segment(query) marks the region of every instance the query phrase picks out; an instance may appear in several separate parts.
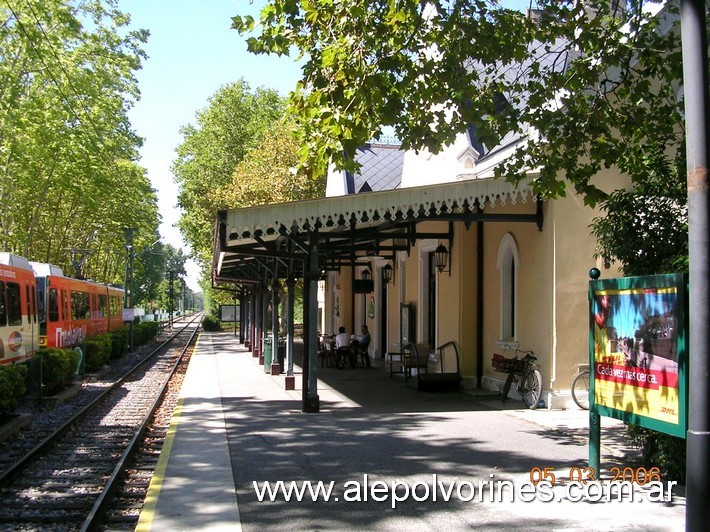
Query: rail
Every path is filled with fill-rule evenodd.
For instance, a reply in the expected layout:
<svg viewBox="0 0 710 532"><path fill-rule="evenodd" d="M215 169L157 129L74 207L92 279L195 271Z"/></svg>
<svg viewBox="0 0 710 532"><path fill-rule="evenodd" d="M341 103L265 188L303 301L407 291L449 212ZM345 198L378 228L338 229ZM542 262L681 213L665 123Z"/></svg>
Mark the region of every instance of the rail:
<svg viewBox="0 0 710 532"><path fill-rule="evenodd" d="M154 350L128 370L123 377L119 379L92 400L77 412L67 421L51 434L46 437L22 457L0 474L0 486L4 486L14 478L25 467L37 458L43 450L47 448L62 435L69 431L72 426L83 418L98 404L112 392L124 384L125 381L136 371L144 365L151 361L153 357L172 341L185 329L200 316L196 315L194 320L188 323L181 329L177 331L158 346Z"/></svg>

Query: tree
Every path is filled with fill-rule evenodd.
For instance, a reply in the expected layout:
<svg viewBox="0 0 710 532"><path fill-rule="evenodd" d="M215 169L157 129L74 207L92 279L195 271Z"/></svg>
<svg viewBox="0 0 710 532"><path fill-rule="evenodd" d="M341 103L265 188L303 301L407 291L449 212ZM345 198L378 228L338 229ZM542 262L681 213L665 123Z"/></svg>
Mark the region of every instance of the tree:
<svg viewBox="0 0 710 532"><path fill-rule="evenodd" d="M216 207L215 191L220 190L229 182L236 167L249 151L258 145L268 127L283 114L284 103L278 93L272 90L260 88L253 91L243 79L223 87L210 99L208 107L197 113L197 124L184 126L181 130L184 140L177 150L178 156L173 165L172 170L179 187L178 203L183 211L178 224L186 241L191 247L196 257L204 263L211 262L212 236Z"/></svg>
<svg viewBox="0 0 710 532"><path fill-rule="evenodd" d="M143 169L136 164L141 140L130 127L126 112L139 96L134 72L140 68L144 54L140 48L147 38L147 31L125 31L129 18L116 9L116 0L82 2L53 0L0 0L0 202L7 207L0 210L0 249L16 252L32 260L55 263L71 272L69 249L88 249L92 252L85 265L85 275L104 281L121 281L123 274L124 256L123 227L135 227L149 234L157 228L159 218L155 196Z"/></svg>
<svg viewBox="0 0 710 532"><path fill-rule="evenodd" d="M525 139L514 155L499 166L496 173L513 181L521 179L531 168L539 171L532 184L535 191L549 198L564 194L568 183L591 205L606 197L591 179L601 168L615 166L640 182L656 162L642 156L654 152L666 162L673 160L681 141L680 123L682 102L677 96L681 65L678 35L661 27L669 19L648 14L649 2L547 0L537 1L541 23L491 1L449 0L354 0L346 3L329 0L269 0L258 21L247 15L233 17L233 27L242 33L261 32L247 39L250 52L289 55L293 50L305 59L303 78L290 98L289 107L299 121L303 161L317 176L331 160L340 168L354 170L354 151L369 139L381 136L384 125L393 127L405 147L436 152L473 124L483 144L492 147L509 132L519 132Z"/></svg>
<svg viewBox="0 0 710 532"><path fill-rule="evenodd" d="M597 239L597 255L619 262L625 275L648 275L679 271L688 271L688 220L687 191L685 175L685 156L679 156L673 168L661 167L649 173L644 181L637 182L630 191L620 190L614 191L599 205L604 215L593 219L592 229ZM685 155L681 149L678 155Z"/></svg>
<svg viewBox="0 0 710 532"><path fill-rule="evenodd" d="M325 193L325 175L312 179L303 168L299 168L298 144L295 135L295 124L289 119L278 119L268 129L258 146L251 150L237 166L233 173L231 181L223 188L218 190L213 199L214 204L227 208L234 208L288 202L323 197Z"/></svg>

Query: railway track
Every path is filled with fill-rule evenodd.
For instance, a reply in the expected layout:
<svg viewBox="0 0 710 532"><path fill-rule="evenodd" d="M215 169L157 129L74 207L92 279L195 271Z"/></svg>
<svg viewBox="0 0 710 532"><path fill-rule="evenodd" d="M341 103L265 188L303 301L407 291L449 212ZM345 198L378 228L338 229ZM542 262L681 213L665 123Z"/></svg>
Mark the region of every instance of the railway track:
<svg viewBox="0 0 710 532"><path fill-rule="evenodd" d="M143 506L137 499L147 487L147 466L156 462L172 411L170 405L151 423L153 415L160 405L165 391L173 388L172 396L177 397L179 384L168 385L174 375L184 373L187 363L183 358L197 331L197 326L187 326L174 336L173 347L167 341L142 362L113 383L103 382L94 388L103 389L100 393L93 391L85 396L92 396L90 402L71 415L69 420L47 429L48 435L34 436L35 443L32 449L21 457L5 463L0 476L0 528L16 530L95 530L99 521L106 518L115 523L129 523L137 518L136 506ZM128 464L135 450L144 441L143 451L137 456L138 464ZM141 488L131 483L135 478L142 482ZM132 494L134 501L125 502L127 494ZM120 487L125 478L129 481ZM119 497L111 497L115 491Z"/></svg>

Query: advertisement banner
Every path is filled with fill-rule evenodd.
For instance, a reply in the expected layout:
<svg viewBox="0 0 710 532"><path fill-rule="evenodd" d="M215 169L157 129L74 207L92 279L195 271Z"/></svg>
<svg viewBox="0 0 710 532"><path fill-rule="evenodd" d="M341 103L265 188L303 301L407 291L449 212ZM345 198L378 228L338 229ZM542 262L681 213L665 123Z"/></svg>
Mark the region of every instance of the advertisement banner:
<svg viewBox="0 0 710 532"><path fill-rule="evenodd" d="M590 406L598 413L671 434L684 437L686 428L687 371L686 285L681 275L654 276L600 280L590 282L590 366L593 370L590 394Z"/></svg>

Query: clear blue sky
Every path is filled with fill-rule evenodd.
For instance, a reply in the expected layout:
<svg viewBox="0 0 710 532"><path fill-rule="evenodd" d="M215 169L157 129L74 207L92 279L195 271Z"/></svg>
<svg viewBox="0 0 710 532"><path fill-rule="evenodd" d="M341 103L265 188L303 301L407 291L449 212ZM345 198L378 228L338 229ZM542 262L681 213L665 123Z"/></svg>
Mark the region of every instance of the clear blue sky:
<svg viewBox="0 0 710 532"><path fill-rule="evenodd" d="M206 107L208 99L223 85L243 78L254 88L262 86L274 89L285 95L293 88L300 77L300 69L291 59L247 54L245 40L231 27L231 17L237 14L258 14L258 8L263 2L253 5L247 0L119 0L119 10L131 14L131 28L147 28L151 34L145 49L149 57L137 75L142 98L129 114L133 127L144 140L140 164L147 168L149 177L159 196L159 208L164 220L160 228L163 241L178 247L183 247L181 236L173 226L180 216L176 206L177 191L170 168L175 156L175 149L181 142L180 127L195 121L196 112ZM194 264L190 264L188 270L188 283L193 290L198 289L197 278L199 274Z"/></svg>

